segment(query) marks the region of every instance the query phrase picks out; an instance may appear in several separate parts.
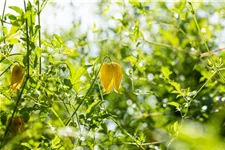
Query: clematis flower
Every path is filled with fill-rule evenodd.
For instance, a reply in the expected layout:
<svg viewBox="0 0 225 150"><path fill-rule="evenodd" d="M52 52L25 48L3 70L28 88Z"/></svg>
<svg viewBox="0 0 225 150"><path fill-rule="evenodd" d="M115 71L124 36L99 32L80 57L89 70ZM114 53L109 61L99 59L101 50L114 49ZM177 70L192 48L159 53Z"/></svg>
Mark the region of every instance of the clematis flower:
<svg viewBox="0 0 225 150"><path fill-rule="evenodd" d="M11 133L12 133L13 136L18 135L16 134L20 133L24 131L24 124L22 119L20 118L22 117L16 116L14 118L13 116L12 122L10 128L9 128ZM12 118L9 118L6 123L7 126L9 124L9 120Z"/></svg>
<svg viewBox="0 0 225 150"><path fill-rule="evenodd" d="M25 71L25 69L19 65L15 65L12 70L12 72L10 78L10 91L13 91L20 88L22 84Z"/></svg>
<svg viewBox="0 0 225 150"><path fill-rule="evenodd" d="M109 63L104 63L101 68L100 71L100 80L103 87L103 91L105 91L107 93L111 92L112 88L114 88L114 91L118 93L121 93L119 89L120 83L121 85L122 77L122 66L121 68L120 64L113 62Z"/></svg>

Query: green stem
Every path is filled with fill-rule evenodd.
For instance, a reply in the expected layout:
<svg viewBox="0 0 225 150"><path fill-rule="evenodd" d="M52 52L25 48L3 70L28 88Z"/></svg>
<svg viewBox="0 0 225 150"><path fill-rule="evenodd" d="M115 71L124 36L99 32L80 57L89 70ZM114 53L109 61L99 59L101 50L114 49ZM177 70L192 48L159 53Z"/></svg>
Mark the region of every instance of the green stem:
<svg viewBox="0 0 225 150"><path fill-rule="evenodd" d="M91 85L83 98L80 103L74 111L70 118L69 119L66 123L65 125L67 126L76 113L80 106L82 105L86 98L88 94L91 90L98 76L98 74L100 70L99 68L98 72Z"/></svg>
<svg viewBox="0 0 225 150"><path fill-rule="evenodd" d="M98 82L98 87L100 92L101 100L104 101L104 100L101 88L99 83Z"/></svg>
<svg viewBox="0 0 225 150"><path fill-rule="evenodd" d="M202 40L207 51L210 52L210 51L207 44L206 43L201 33L201 31L197 20L193 6L191 2L188 3L191 5L192 12L194 19L194 21L198 30L201 40Z"/></svg>
<svg viewBox="0 0 225 150"><path fill-rule="evenodd" d="M40 13L41 13L40 9L40 5L39 0L38 0L37 4L38 2L38 25L41 27L40 24ZM41 60L41 56L40 55L39 62L39 79L41 75L41 62L42 64ZM39 30L39 34L38 32L39 36L39 46L41 49L41 28Z"/></svg>
<svg viewBox="0 0 225 150"><path fill-rule="evenodd" d="M27 44L27 55L26 53L27 57L26 55L27 59L27 72L29 78L29 70L30 62L29 58L30 54L29 45L30 45L29 34L28 25L28 21L26 17L26 38L27 42L26 40ZM24 0L24 5L25 11L26 13L26 5L25 0Z"/></svg>
<svg viewBox="0 0 225 150"><path fill-rule="evenodd" d="M62 120L58 114L52 106L50 109L54 114L63 126L65 126L64 122Z"/></svg>
<svg viewBox="0 0 225 150"><path fill-rule="evenodd" d="M117 119L115 119L111 116L110 118L120 127L122 131L130 137L136 144L136 146L137 146L142 149L145 150L145 148L140 144L138 140L137 140L129 133L115 120Z"/></svg>
<svg viewBox="0 0 225 150"><path fill-rule="evenodd" d="M184 52L191 55L197 56L200 55L186 50L185 50L175 47L171 46L171 45L159 43L155 42L149 41L143 38L144 42L148 43L148 44L157 46L164 47L174 50L181 51L179 52Z"/></svg>
<svg viewBox="0 0 225 150"><path fill-rule="evenodd" d="M105 63L105 59L108 58L110 60L111 60L109 56L105 56L103 59L102 63L101 61L101 66L99 68L99 70L98 70L96 75L92 83L91 84L91 85L83 98L80 103L74 111L70 118L68 120L65 125L67 126L76 113L77 111L83 103L85 100L87 96L91 90L93 86L96 81L101 68L103 64L104 61Z"/></svg>
<svg viewBox="0 0 225 150"><path fill-rule="evenodd" d="M11 63L0 75L0 78L12 65Z"/></svg>
<svg viewBox="0 0 225 150"><path fill-rule="evenodd" d="M7 0L5 0L3 8L2 17L1 21L2 27L3 29L4 21L3 20L5 12L6 6L6 4ZM4 31L3 33L3 37L5 37ZM3 39L4 41L5 44L5 38Z"/></svg>
<svg viewBox="0 0 225 150"><path fill-rule="evenodd" d="M199 89L196 93L191 99L188 103L188 106L186 111L182 117L182 118L186 117L186 116L188 112L189 107L192 102L194 99L198 94L205 86L217 72L214 72L208 79Z"/></svg>

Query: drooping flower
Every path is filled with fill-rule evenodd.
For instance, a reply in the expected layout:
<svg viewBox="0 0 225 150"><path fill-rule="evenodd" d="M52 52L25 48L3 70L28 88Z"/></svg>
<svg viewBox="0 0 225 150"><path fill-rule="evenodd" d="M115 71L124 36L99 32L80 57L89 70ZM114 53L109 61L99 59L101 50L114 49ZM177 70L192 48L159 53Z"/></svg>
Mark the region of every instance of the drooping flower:
<svg viewBox="0 0 225 150"><path fill-rule="evenodd" d="M121 68L120 64L113 62L109 63L104 63L101 68L100 71L100 80L103 87L103 91L105 91L107 93L111 92L112 88L114 88L114 91L118 93L121 93L119 89L120 83L121 85L122 77L122 66Z"/></svg>
<svg viewBox="0 0 225 150"><path fill-rule="evenodd" d="M13 91L20 88L22 84L25 71L25 69L19 65L16 64L13 68L12 71L10 78L10 91Z"/></svg>
<svg viewBox="0 0 225 150"><path fill-rule="evenodd" d="M24 131L24 124L22 119L20 118L22 117L16 116L12 118L12 120L11 124L9 128L10 130L10 134L11 132L13 136L17 135L17 133L20 133ZM6 125L10 125L9 124L11 118L9 118L6 123Z"/></svg>

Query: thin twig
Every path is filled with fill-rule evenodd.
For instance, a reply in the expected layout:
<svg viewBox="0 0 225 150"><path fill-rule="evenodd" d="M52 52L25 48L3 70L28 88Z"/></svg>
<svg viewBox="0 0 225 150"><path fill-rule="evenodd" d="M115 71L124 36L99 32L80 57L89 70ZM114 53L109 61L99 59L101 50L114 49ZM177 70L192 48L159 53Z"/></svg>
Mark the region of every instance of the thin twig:
<svg viewBox="0 0 225 150"><path fill-rule="evenodd" d="M136 139L129 133L118 123L116 119L114 119L111 115L110 117L113 121L114 122L119 126L121 130L131 138L136 144L135 145L140 148L144 150L145 148L141 145L137 139Z"/></svg>
<svg viewBox="0 0 225 150"><path fill-rule="evenodd" d="M103 59L103 61L102 61L98 71L97 72L93 81L91 84L91 85L83 98L80 103L74 111L70 118L68 120L65 125L67 126L76 113L77 111L83 103L85 100L87 96L91 90L93 86L96 81L101 68L106 59L109 59L111 62L111 58L109 56L105 56Z"/></svg>
<svg viewBox="0 0 225 150"><path fill-rule="evenodd" d="M65 125L67 126L76 113L79 108L83 103L85 100L87 96L91 90L94 84L97 79L98 75L100 71L100 69L102 65L102 63L92 83L88 90L83 98L80 103L74 111L70 118L68 120Z"/></svg>
<svg viewBox="0 0 225 150"><path fill-rule="evenodd" d="M8 69L11 69L9 68L13 65L11 64L0 74L0 78Z"/></svg>
<svg viewBox="0 0 225 150"><path fill-rule="evenodd" d="M1 21L2 27L3 29L4 24L3 20L5 12L6 6L6 4L7 0L5 0L3 9ZM3 31L3 37L5 37L5 35ZM5 44L5 38L3 40Z"/></svg>
<svg viewBox="0 0 225 150"><path fill-rule="evenodd" d="M221 48L220 48L212 50L208 52L201 53L200 56L200 57L204 57L208 56L212 54L214 54L219 51L225 50L225 47Z"/></svg>
<svg viewBox="0 0 225 150"><path fill-rule="evenodd" d="M39 0L38 1L38 24L40 28L39 29L39 34L38 32L39 36L39 40L38 38L39 42L39 48L41 48L41 27L40 23L41 25L40 20L40 13L41 13L40 9L40 5ZM39 79L41 75L41 64L42 66L41 62L42 64L41 59L41 54L39 57Z"/></svg>
<svg viewBox="0 0 225 150"><path fill-rule="evenodd" d="M198 30L199 34L200 37L203 42L205 47L208 52L210 52L209 48L205 40L202 35L199 25L199 24L196 17L194 8L191 2L188 3L190 4L192 11L191 9L194 19L194 21Z"/></svg>
<svg viewBox="0 0 225 150"><path fill-rule="evenodd" d="M29 45L30 47L29 33L28 24L28 20L26 17L26 38L27 42L26 40L27 44L27 57L26 55L27 59L27 72L29 78L29 72L30 62L29 58L30 54ZM24 0L24 5L25 11L26 13L26 5L25 0Z"/></svg>

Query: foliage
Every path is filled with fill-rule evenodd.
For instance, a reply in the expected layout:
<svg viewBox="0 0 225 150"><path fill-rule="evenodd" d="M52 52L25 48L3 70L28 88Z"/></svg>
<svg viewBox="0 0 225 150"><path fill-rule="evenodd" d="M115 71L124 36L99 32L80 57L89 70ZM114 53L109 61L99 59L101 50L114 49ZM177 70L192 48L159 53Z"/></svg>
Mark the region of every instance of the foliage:
<svg viewBox="0 0 225 150"><path fill-rule="evenodd" d="M224 149L225 131L225 114L224 110L225 104L225 54L221 38L225 28L223 20L224 16L225 3L206 3L202 2L194 3L183 1L174 3L168 2L155 2L131 0L127 2L120 1L113 3L101 1L97 3L98 8L96 13L101 19L101 25L94 24L85 33L80 30L83 24L78 18L73 23L71 28L62 30L49 35L48 31L42 31L41 16L46 5L51 5L48 1L36 1L24 1L24 8L13 6L8 7L15 13L9 13L4 10L1 16L0 55L0 114L1 118L0 125L0 149L134 149L194 149L199 150ZM105 93L101 84L99 73L102 64L108 61L104 58L109 58L119 66L121 64L123 77L120 89L121 94L112 91ZM13 66L20 67L25 69L25 76L17 82L23 82L18 88L18 92L10 92L10 78L15 78ZM97 51L97 56L92 55L93 50ZM67 43L72 42L72 46Z"/></svg>

